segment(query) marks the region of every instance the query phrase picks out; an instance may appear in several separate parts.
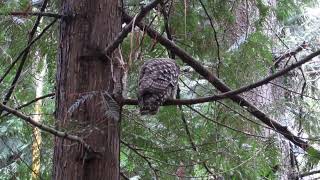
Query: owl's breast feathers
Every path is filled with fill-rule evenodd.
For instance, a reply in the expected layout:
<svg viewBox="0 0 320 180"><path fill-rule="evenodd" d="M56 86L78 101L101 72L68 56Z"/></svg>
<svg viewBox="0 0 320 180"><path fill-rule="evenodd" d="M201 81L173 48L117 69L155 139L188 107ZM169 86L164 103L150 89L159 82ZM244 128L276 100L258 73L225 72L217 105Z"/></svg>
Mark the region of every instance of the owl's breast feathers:
<svg viewBox="0 0 320 180"><path fill-rule="evenodd" d="M180 73L179 67L174 60L166 58L159 58L157 59L152 59L144 63L140 71L139 79L139 83L138 100L140 108L140 112L142 115L147 114L156 114L159 108L173 93L176 89L178 81L178 77Z"/></svg>

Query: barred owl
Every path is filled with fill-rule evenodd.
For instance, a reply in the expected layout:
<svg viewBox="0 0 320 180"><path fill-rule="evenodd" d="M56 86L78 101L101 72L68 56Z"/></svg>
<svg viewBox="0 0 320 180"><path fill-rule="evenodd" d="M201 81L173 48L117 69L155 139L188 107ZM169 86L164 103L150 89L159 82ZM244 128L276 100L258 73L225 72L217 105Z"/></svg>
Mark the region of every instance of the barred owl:
<svg viewBox="0 0 320 180"><path fill-rule="evenodd" d="M140 71L139 79L138 102L140 109L140 115L153 115L157 113L160 107L166 100L170 98L174 98L175 93L177 88L178 78L180 72L179 67L174 60L166 58L157 58L146 61L143 65Z"/></svg>

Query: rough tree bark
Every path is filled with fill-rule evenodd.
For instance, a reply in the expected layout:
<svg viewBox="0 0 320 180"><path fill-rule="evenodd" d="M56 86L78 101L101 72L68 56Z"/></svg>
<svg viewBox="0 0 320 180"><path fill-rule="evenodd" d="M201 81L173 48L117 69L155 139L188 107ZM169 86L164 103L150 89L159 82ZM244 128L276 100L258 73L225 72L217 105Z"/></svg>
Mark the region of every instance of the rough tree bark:
<svg viewBox="0 0 320 180"><path fill-rule="evenodd" d="M59 55L57 65L56 110L56 124L58 128L83 137L96 153L89 153L77 143L64 139L56 137L55 139L53 179L66 179L70 180L93 179L97 180L104 179L119 179L119 121L106 115L103 105L103 98L100 92L107 91L109 95L116 96L120 95L122 89L121 85L122 67L116 63L118 59L116 54L113 54L109 60L102 59L92 51L92 47L102 49L115 38L115 37L121 30L121 22L120 1L116 0L63 0L61 3L61 9L59 13L70 16L61 20L60 29ZM120 114L120 110L112 113Z"/></svg>

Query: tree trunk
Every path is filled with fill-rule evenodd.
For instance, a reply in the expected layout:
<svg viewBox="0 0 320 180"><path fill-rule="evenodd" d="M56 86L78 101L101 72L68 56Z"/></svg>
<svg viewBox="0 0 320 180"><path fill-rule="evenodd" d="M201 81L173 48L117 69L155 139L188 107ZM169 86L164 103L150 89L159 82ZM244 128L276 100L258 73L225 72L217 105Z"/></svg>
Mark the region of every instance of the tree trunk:
<svg viewBox="0 0 320 180"><path fill-rule="evenodd" d="M31 179L34 180L40 179L41 171L40 173L41 167L41 154L42 138L40 129L34 126L33 131L32 154L32 172ZM35 56L36 61L34 66L35 82L36 98L42 96L43 94L44 83L44 79L46 72L47 65L46 64L47 59L46 61L47 56L46 55L42 56L42 54L38 51L36 51ZM41 117L42 110L41 108L42 104L42 100L40 100L36 102L35 103L33 119L37 121L37 122L41 122L42 115ZM41 68L39 73L37 70L42 60L43 64Z"/></svg>
<svg viewBox="0 0 320 180"><path fill-rule="evenodd" d="M230 41L234 43L228 50L232 50L239 47L250 33L254 32L254 29L249 29L250 24L254 24L246 17L258 16L257 8L255 3L248 3L240 2L238 6L235 7L236 19L234 24L230 30ZM243 96L251 103L260 109L262 109L267 112L276 109L273 106L276 101L284 97L284 93L283 89L275 86L273 86L269 83L259 87L247 92L243 93ZM275 168L276 172L274 172L278 174L278 179L290 179L291 175L294 174L294 167L292 167L290 159L290 143L286 138L281 136L277 136L279 150L281 154L279 163L277 168ZM276 107L278 114L273 114L279 122L281 124L292 128L292 122L290 123L287 116L287 112L286 108ZM271 13L268 18L268 24L272 25L273 29L277 29L278 25L276 20ZM267 129L263 129L264 136L273 136L275 132L271 130ZM276 80L270 81L277 84L283 84L283 78L277 78ZM268 0L270 7L276 7L276 0ZM271 34L274 32L269 32L266 34Z"/></svg>
<svg viewBox="0 0 320 180"><path fill-rule="evenodd" d="M103 97L101 92L106 90L108 95L116 97L121 95L122 87L121 83L122 69L120 65L115 63L119 60L114 53L109 60L99 58L99 56L92 53L92 46L96 49L103 49L107 44L111 42L121 29L121 21L120 2L115 0L62 0L60 14L69 15L71 16L61 20L60 29L59 55L57 65L56 112L56 122L57 128L82 137L93 149L96 153L88 153L81 145L62 138L55 138L53 179L64 179L73 180L90 179L95 180L106 179L110 180L119 179L119 131L120 119L109 117L106 113L104 104L109 103ZM114 112L119 116L120 110Z"/></svg>

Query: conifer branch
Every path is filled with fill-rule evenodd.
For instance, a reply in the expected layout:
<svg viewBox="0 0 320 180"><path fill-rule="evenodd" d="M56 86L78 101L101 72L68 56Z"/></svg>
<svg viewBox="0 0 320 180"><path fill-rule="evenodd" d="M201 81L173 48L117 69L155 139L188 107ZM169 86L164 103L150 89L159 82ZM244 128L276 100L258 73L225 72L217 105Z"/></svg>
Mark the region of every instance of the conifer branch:
<svg viewBox="0 0 320 180"><path fill-rule="evenodd" d="M150 37L156 40L161 44L167 48L173 51L176 55L180 57L181 60L193 68L197 72L206 79L214 86L223 93L234 93L234 91L212 73L196 60L186 52L171 41L161 35L156 31L151 28L140 22L135 24L141 29L144 29ZM309 143L303 140L299 137L295 135L290 131L289 131L287 126L284 126L280 124L275 120L270 117L248 101L239 95L237 94L229 97L232 100L265 124L271 128L275 129L276 133L277 131L294 144L299 147L306 151L315 150ZM124 12L123 15L125 22L130 22L133 18ZM320 54L320 51L318 51L308 56L309 60L316 56ZM296 64L296 66L289 66L295 68L302 64ZM303 64L303 61L298 61ZM245 90L241 88L241 91ZM317 151L318 155L320 152Z"/></svg>
<svg viewBox="0 0 320 180"><path fill-rule="evenodd" d="M242 87L235 90L231 90L220 94L211 96L192 99L185 99L169 100L164 103L164 105L189 105L203 103L215 101L227 98L230 98L239 94L249 91L253 89L261 86L270 82L275 79L284 75L290 71L301 66L302 65L310 61L315 57L319 55L320 55L320 50L319 50L310 54L301 60L295 63L294 63L287 67L281 70L262 79L256 82ZM129 99L125 99L122 104L131 105L137 105L137 100Z"/></svg>
<svg viewBox="0 0 320 180"><path fill-rule="evenodd" d="M35 36L38 26L40 25L41 15L39 15L36 20L33 27L29 33L28 44L27 46L21 54L21 56L16 59L16 63L18 61L20 57L22 58L19 66L12 82L8 92L6 94L4 98L3 104L6 105L10 98L19 79L22 72L23 68L28 56L31 46L30 44L32 43L34 39L34 34ZM48 0L44 0L42 6L40 10L40 12L44 12L47 6ZM0 115L2 115L3 110L4 109L0 108ZM0 79L3 80L6 75L6 74ZM14 65L15 64L11 65L9 69L13 67ZM7 73L12 70L9 70L5 72ZM53 22L52 24L54 24Z"/></svg>

